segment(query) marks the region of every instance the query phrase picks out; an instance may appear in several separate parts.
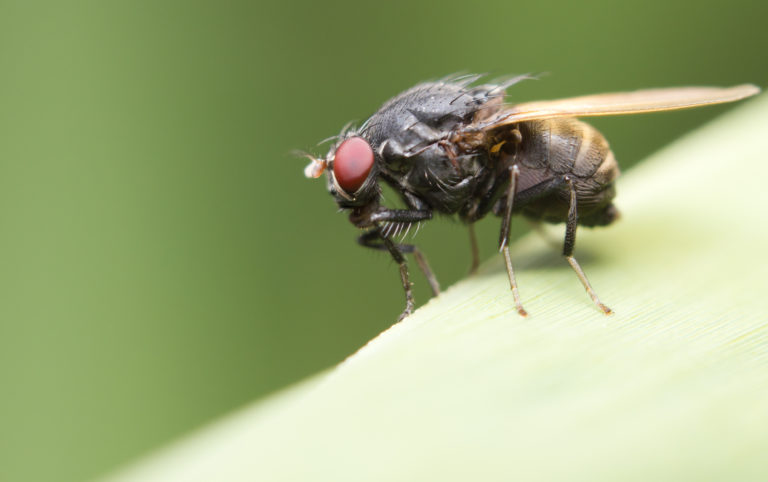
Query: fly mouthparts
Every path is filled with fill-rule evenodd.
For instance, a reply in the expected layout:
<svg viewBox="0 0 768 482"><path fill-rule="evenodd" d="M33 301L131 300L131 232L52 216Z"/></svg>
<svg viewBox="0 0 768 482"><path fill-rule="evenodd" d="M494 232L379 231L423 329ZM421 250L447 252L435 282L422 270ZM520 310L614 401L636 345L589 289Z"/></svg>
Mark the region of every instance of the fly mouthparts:
<svg viewBox="0 0 768 482"><path fill-rule="evenodd" d="M294 154L305 157L311 161L304 169L304 173L305 177L310 178L316 178L320 177L329 164L325 159L319 159L315 157L308 153L299 151L294 151Z"/></svg>
<svg viewBox="0 0 768 482"><path fill-rule="evenodd" d="M318 159L313 159L311 163L306 166L304 170L304 173L307 178L317 178L321 176L327 166L326 162Z"/></svg>

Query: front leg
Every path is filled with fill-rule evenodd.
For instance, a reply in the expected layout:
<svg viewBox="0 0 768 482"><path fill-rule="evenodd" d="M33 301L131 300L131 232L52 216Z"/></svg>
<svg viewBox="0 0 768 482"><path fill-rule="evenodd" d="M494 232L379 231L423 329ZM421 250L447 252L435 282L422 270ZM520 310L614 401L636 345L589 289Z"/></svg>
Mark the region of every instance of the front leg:
<svg viewBox="0 0 768 482"><path fill-rule="evenodd" d="M392 210L384 209L371 214L369 220L375 227L361 235L358 239L359 244L369 248L380 250L387 250L400 268L401 281L406 295L406 307L398 321L403 319L412 313L414 306L414 302L406 259L404 253L412 253L418 264L428 281L434 295L438 295L440 291L439 285L425 257L415 245L394 243L391 235L393 225L396 236L406 226L410 227L413 223L431 219L433 213L429 210Z"/></svg>
<svg viewBox="0 0 768 482"><path fill-rule="evenodd" d="M429 265L425 256L415 245L405 244L393 243L396 249L404 254L409 253L413 254L421 270L427 279L429 283L434 296L440 295L440 287L438 282ZM379 230L371 230L358 237L358 243L368 248L380 250L386 250L391 252L384 242Z"/></svg>
<svg viewBox="0 0 768 482"><path fill-rule="evenodd" d="M393 258L399 265L401 281L405 292L406 300L406 305L404 310L398 318L398 323L411 314L414 308L414 300L412 290L412 285L409 279L409 275L406 261L403 254L393 242L388 238L381 238L384 245L389 251Z"/></svg>
<svg viewBox="0 0 768 482"><path fill-rule="evenodd" d="M392 222L411 223L432 219L432 214L431 210L425 209L381 209L371 214L369 219L374 223L381 222Z"/></svg>

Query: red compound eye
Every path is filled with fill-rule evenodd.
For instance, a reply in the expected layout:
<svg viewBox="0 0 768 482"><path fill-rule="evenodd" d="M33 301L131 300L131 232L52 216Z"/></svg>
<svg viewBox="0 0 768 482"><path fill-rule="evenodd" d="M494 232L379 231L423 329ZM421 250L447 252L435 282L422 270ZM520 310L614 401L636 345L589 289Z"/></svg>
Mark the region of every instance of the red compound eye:
<svg viewBox="0 0 768 482"><path fill-rule="evenodd" d="M337 149L335 154L333 166L333 173L338 184L346 193L354 193L362 186L369 174L374 164L374 153L367 141L360 137L352 137L342 142Z"/></svg>

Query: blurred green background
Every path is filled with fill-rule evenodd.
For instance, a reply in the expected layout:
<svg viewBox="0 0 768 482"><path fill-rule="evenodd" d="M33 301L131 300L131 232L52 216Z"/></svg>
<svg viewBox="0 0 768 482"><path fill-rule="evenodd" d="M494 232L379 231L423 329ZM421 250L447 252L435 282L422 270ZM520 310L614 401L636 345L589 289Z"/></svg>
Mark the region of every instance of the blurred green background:
<svg viewBox="0 0 768 482"><path fill-rule="evenodd" d="M413 2L389 2L104 1L82 2L0 1L0 480L80 480L102 474L250 401L336 363L395 321L404 303L396 267L386 255L356 247L354 228L339 214L322 181L306 180L301 173L306 161L290 155L292 148L326 153L314 144L338 131L348 120L362 121L386 99L417 82L460 71L491 73L549 72L541 79L514 86L510 99L528 100L648 87L751 82L766 86L766 3L698 1ZM684 112L595 120L610 141L622 166L626 168L678 136L726 110L727 106ZM429 224L418 237L444 287L462 277L470 263L466 229L445 219ZM479 234L484 258L493 254L498 220L483 221ZM428 300L427 284L414 269L418 302Z"/></svg>

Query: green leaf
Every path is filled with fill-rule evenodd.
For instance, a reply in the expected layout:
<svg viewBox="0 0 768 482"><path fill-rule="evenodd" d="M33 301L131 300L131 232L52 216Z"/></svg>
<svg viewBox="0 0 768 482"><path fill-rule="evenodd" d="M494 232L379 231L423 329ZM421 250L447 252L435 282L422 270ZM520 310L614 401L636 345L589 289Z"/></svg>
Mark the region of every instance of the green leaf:
<svg viewBox="0 0 768 482"><path fill-rule="evenodd" d="M593 306L568 264L535 234L524 239L512 248L523 303L532 315L524 319L516 314L500 257L496 257L477 274L453 286L402 323L394 325L340 365L267 400L254 404L119 474L114 480L167 481L189 480L484 481L768 480L768 471L768 225L768 96L762 96L668 147L620 180L617 203L624 216L614 227L577 233L576 254L599 295L616 313L606 317Z"/></svg>

